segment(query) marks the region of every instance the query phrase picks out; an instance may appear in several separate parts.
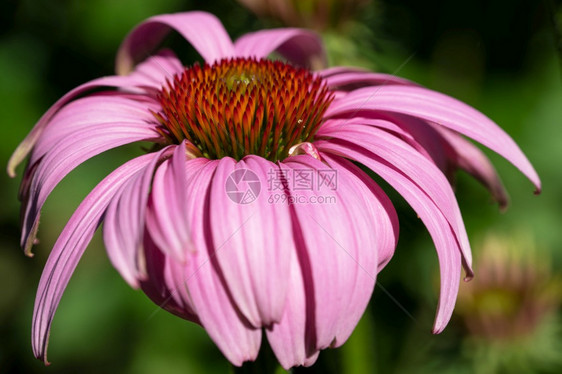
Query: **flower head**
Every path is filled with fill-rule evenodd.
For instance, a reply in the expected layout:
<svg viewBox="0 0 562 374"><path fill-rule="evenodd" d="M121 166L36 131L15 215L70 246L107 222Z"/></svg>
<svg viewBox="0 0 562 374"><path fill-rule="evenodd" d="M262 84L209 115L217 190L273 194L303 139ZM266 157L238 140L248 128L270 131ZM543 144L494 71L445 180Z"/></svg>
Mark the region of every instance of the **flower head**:
<svg viewBox="0 0 562 374"><path fill-rule="evenodd" d="M135 28L122 43L117 58L117 75L97 79L71 90L46 112L11 158L7 171L14 176L16 166L30 154L21 189L23 220L21 244L29 255L37 233L40 210L49 194L66 175L82 162L111 148L144 140L155 144L148 153L128 161L101 181L77 208L55 244L41 278L34 309L32 339L34 354L45 361L48 333L57 305L75 267L102 220L104 241L112 264L132 287L140 288L160 307L203 326L226 357L237 366L257 356L263 331L282 366L311 365L322 349L340 346L350 335L366 307L374 287L377 273L390 261L398 238L398 221L393 206L381 188L355 164L360 163L382 177L407 200L425 224L434 240L441 267L441 294L433 332L440 332L450 319L458 289L461 267L472 276L470 248L459 208L446 174L460 166L485 184L502 206L507 203L504 189L488 159L462 135L478 141L511 161L540 189L538 175L512 139L487 117L457 100L396 77L341 66L314 72L307 70L324 60L322 44L314 33L297 29L266 30L244 35L233 43L216 17L200 11L152 17ZM147 58L171 29L180 33L204 57L205 65L184 67L172 51L163 50ZM284 57L286 62L265 60L273 51Z"/></svg>

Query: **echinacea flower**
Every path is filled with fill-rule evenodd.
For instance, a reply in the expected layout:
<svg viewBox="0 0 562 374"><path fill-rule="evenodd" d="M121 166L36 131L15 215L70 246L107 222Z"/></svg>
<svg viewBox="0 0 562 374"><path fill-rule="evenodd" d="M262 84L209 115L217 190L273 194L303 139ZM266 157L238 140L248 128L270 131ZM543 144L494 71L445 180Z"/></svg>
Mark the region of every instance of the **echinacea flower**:
<svg viewBox="0 0 562 374"><path fill-rule="evenodd" d="M508 203L502 185L488 159L463 134L494 150L519 168L540 190L539 177L514 141L486 116L459 101L397 77L342 67L311 72L308 68L324 59L322 43L312 32L296 29L267 30L246 34L233 43L217 18L205 12L153 16L135 28L123 41L116 59L118 75L96 79L71 90L47 111L12 156L7 171L14 176L16 166L30 154L21 189L23 221L21 244L29 255L37 233L40 210L51 191L71 170L90 158L112 148L140 141L154 143L150 151L123 164L97 185L77 208L53 247L40 281L33 314L32 343L34 354L45 361L49 329L59 300L80 258L98 226L103 222L103 237L111 263L132 287L142 289L156 304L177 315L202 325L225 356L235 365L257 358L263 330L282 367L313 364L322 348L341 346L353 331L373 292L376 276L392 257L399 233L395 210L384 192L357 164L370 168L403 196L427 227L435 243L441 270L441 290L434 331L441 332L450 318L458 290L462 265L468 277L472 276L470 247L458 206L446 174L461 167L483 182L502 206ZM181 34L202 56L206 65L185 67L169 49L148 57L171 29ZM265 59L274 52L286 59L282 62Z"/></svg>

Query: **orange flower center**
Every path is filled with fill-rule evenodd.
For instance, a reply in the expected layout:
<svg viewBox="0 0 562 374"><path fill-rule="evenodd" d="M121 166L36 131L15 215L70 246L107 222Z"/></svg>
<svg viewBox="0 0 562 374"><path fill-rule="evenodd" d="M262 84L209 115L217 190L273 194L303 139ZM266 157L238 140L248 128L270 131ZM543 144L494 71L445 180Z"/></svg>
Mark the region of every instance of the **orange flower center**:
<svg viewBox="0 0 562 374"><path fill-rule="evenodd" d="M307 70L276 61L237 58L220 60L214 64L201 67L197 64L176 75L159 94L162 110L154 115L160 123L159 132L170 143L180 143L183 139L187 140L189 151L199 157L217 159L228 156L238 160L249 154L259 155L272 161L281 160L288 156L289 149L294 145L312 140L322 122L324 113L334 97L320 79Z"/></svg>

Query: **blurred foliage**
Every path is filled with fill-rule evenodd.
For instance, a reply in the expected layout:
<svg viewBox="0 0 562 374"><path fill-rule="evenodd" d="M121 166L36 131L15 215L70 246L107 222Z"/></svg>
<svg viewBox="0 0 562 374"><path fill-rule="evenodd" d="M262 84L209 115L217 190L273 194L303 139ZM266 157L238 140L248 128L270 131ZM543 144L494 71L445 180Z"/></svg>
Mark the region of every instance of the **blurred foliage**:
<svg viewBox="0 0 562 374"><path fill-rule="evenodd" d="M331 63L363 66L413 79L428 87L452 95L478 108L506 129L527 154L542 178L545 192L539 197L532 197L532 186L506 161L488 151L510 192L513 204L506 214L500 214L483 187L460 172L456 189L470 238L478 237L488 231L515 232L522 226L536 238L537 246L547 252L555 272L562 264L559 227L562 222L562 181L559 162L562 158L562 99L560 67L562 8L552 1L442 1L385 0L369 3L350 25L336 30L324 29ZM96 182L127 158L142 151L136 146L108 152L78 168L56 188L44 209L39 243L34 259L26 258L19 249L19 203L16 198L19 181L0 173L0 192L4 200L0 210L0 369L1 373L86 373L109 372L132 373L220 373L228 371L228 364L201 328L158 309L141 293L130 289L109 264L99 235L91 244L68 287L53 324L49 356L53 364L49 369L33 358L30 347L31 316L35 290L49 250L72 211ZM235 1L147 0L3 0L0 4L0 107L1 119L0 164L5 165L10 154L44 111L69 89L96 77L112 74L115 51L123 37L134 25L153 14L200 9L216 13L233 37L259 28L280 26L277 20L259 19ZM317 364L310 369L296 368L294 372L323 372L384 373L419 372L491 373L495 370L490 348L473 337L457 316L439 337L430 334L438 293L438 266L433 246L422 224L398 195L389 190L401 217L401 238L395 257L379 276L370 307L352 337L342 348L323 352ZM528 347L541 347L541 343L497 349L496 354L514 362L516 372L560 373L561 367L521 367L517 360ZM562 344L559 310L537 328L556 348ZM548 355L551 350L538 350L538 354ZM186 63L194 53L185 53Z"/></svg>

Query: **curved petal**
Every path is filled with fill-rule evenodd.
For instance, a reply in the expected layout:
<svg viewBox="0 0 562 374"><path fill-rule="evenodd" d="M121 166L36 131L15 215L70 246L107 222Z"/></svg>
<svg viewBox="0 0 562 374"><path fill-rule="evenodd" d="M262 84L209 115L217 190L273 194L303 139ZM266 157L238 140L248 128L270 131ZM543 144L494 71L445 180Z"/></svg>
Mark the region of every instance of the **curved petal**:
<svg viewBox="0 0 562 374"><path fill-rule="evenodd" d="M152 161L140 172L129 177L121 190L115 195L106 211L103 232L104 241L110 261L132 288L139 288L139 280L146 279L146 262L142 248L145 225L145 213L153 175L158 163L178 146L169 146L154 154Z"/></svg>
<svg viewBox="0 0 562 374"><path fill-rule="evenodd" d="M451 157L456 166L466 171L478 180L491 192L492 196L498 203L501 210L507 209L509 202L509 197L498 174L488 158L480 149L457 133L435 125L435 130L443 137L444 141L450 145L452 153Z"/></svg>
<svg viewBox="0 0 562 374"><path fill-rule="evenodd" d="M186 155L185 140L175 150L172 158L162 163L156 172L154 177L150 199L151 208L147 212L147 227L152 238L162 252L181 263L185 262L188 252L196 250L191 242L189 235L190 220L194 218L187 216L188 180L209 161L204 158L197 158L188 160Z"/></svg>
<svg viewBox="0 0 562 374"><path fill-rule="evenodd" d="M34 164L46 154L60 146L58 142L74 138L77 131L85 131L89 129L95 131L98 126L105 124L115 124L124 123L139 129L150 132L154 138L160 137L155 130L155 119L149 110L157 111L161 107L156 101L139 102L118 96L95 95L75 100L64 107L53 117L34 146L30 160L30 164Z"/></svg>
<svg viewBox="0 0 562 374"><path fill-rule="evenodd" d="M278 52L292 63L296 65L308 68L312 68L325 65L326 59L324 48L320 37L316 34L307 30L292 28L278 29L264 30L246 34L239 38L234 44L236 56L241 57L250 57L265 58L270 54L274 52Z"/></svg>
<svg viewBox="0 0 562 374"><path fill-rule="evenodd" d="M324 134L329 136L356 144L372 152L398 170L418 186L421 191L429 196L442 213L452 228L460 245L468 278L472 277L472 258L470 246L458 204L456 198L448 181L444 175L434 164L411 147L399 139L375 127L352 124L347 124L346 126Z"/></svg>
<svg viewBox="0 0 562 374"><path fill-rule="evenodd" d="M371 88L363 88L352 92L339 100L334 101L326 113L325 117L341 116L351 113L367 112L382 113L388 112L406 114L452 129L481 143L504 157L529 178L539 193L541 186L540 180L533 167L517 145L503 130L487 117L473 108L453 98L421 87L405 86L382 86Z"/></svg>
<svg viewBox="0 0 562 374"><path fill-rule="evenodd" d="M323 160L337 172L339 182L338 188L342 180L349 183L349 190L341 193L358 193L363 199L362 207L368 211L369 225L376 242L376 247L362 249L359 253L361 257L357 258L363 272L367 271L363 266L373 260L372 255L368 251L376 251L377 267L377 273L390 261L398 241L399 224L397 215L389 199L379 186L361 170L345 158L326 154L321 154ZM371 296L372 290L362 284L366 281L361 279L361 272L355 288L349 289L350 301L344 305L343 315L346 316L337 334L333 346L338 348L348 339L357 325L366 308Z"/></svg>
<svg viewBox="0 0 562 374"><path fill-rule="evenodd" d="M442 331L450 319L454 308L459 286L462 259L459 245L449 223L435 204L419 186L413 182L399 171L390 166L376 155L363 148L350 143L337 140L327 141L320 140L314 143L321 152L331 153L352 159L366 166L382 177L395 189L400 193L416 212L427 228L435 244L441 268L440 295L438 308L433 330L435 334Z"/></svg>
<svg viewBox="0 0 562 374"><path fill-rule="evenodd" d="M399 232L399 225L398 216L392 203L381 187L358 167L351 162L344 158L326 154L320 154L324 161L338 171L338 175L351 179L356 186L357 191L362 191L362 195L365 200L365 207L370 208L373 219L372 223L375 229L375 234L378 245L378 271L380 272L388 263L393 255L398 242Z"/></svg>
<svg viewBox="0 0 562 374"><path fill-rule="evenodd" d="M223 250L223 244L213 245L212 231L217 227L211 223L210 211L211 195L211 183L219 161L209 161L188 181L188 190L192 193L188 195L187 216L196 218L190 221L190 235L197 252L188 254L186 264L180 264L175 261L171 261L171 272L176 286L174 292L177 292L180 298L193 307L194 311L199 318L201 324L224 355L235 365L240 366L244 361L253 360L257 357L261 341L261 329L252 328L237 308L230 294L220 270L217 260ZM221 223L225 221L225 215Z"/></svg>
<svg viewBox="0 0 562 374"><path fill-rule="evenodd" d="M337 345L350 334L367 304L373 290L377 273L379 246L372 224L373 220L372 209L365 207L366 202L357 189L359 185L347 175L343 175L316 159L307 155L288 157L280 166L289 170L288 190L294 210L294 240L296 244L299 261L304 280L307 303L307 345L320 349ZM299 181L303 175L310 175L312 184L303 189ZM355 309L351 314L348 307L352 304ZM329 178L337 174L337 180ZM363 186L363 191L367 192L367 188Z"/></svg>
<svg viewBox="0 0 562 374"><path fill-rule="evenodd" d="M498 202L501 210L505 210L509 202L509 197L495 169L485 154L477 147L458 133L438 125L432 124L411 116L396 114L387 114L385 118L397 125L402 131L389 127L390 122L370 119L360 119L360 123L381 127L397 133L406 141L420 152L432 160L446 175L450 179L454 179L454 173L458 167L472 175L490 190L494 199ZM336 120L340 126L350 122L345 120ZM385 123L384 128L380 123Z"/></svg>
<svg viewBox="0 0 562 374"><path fill-rule="evenodd" d="M32 343L34 355L48 364L46 352L50 327L56 310L66 286L84 251L101 221L103 214L111 200L123 187L128 178L143 169L153 159L154 155L150 154L139 157L128 162L113 172L95 187L83 201L74 213L61 233L50 254L40 279L34 308L32 328Z"/></svg>
<svg viewBox="0 0 562 374"><path fill-rule="evenodd" d="M173 29L183 36L199 53L208 64L221 59L235 56L234 49L231 40L222 24L214 15L204 12L196 11L154 16L142 22L133 29L124 40L118 50L116 62L116 70L118 74L124 75L132 71L135 64L149 57L154 50L167 34Z"/></svg>
<svg viewBox="0 0 562 374"><path fill-rule="evenodd" d="M53 149L42 158L37 166L32 179L27 197L22 208L24 212L22 228L21 245L29 255L34 241L38 226L40 211L48 196L57 184L72 170L86 160L105 151L125 144L154 138L156 134L151 126L140 121L117 123L105 123L94 126L88 126L83 129L74 132L70 139L64 139L54 144Z"/></svg>
<svg viewBox="0 0 562 374"><path fill-rule="evenodd" d="M11 177L15 177L15 169L27 156L35 144L53 116L66 104L79 95L97 88L108 87L126 87L132 85L132 80L128 77L117 77L112 76L99 78L79 86L69 92L56 102L39 120L35 126L22 142L18 146L10 158L7 168L7 172Z"/></svg>
<svg viewBox="0 0 562 374"><path fill-rule="evenodd" d="M274 353L282 367L287 370L295 366L311 366L316 360L320 351L311 342L307 340L307 321L310 317L307 313L307 295L300 266L295 255L290 266L290 270L286 279L288 286L288 295L284 313L281 320L270 327L266 329L267 338Z"/></svg>
<svg viewBox="0 0 562 374"><path fill-rule="evenodd" d="M289 263L296 250L293 241L287 239L292 235L289 211L287 203L268 201L266 186L272 177L278 174L279 166L258 156L248 156L238 163L228 157L220 160L214 177L211 192L210 212L213 241L216 247L222 247L216 257L234 300L242 313L254 327L266 326L279 321L285 308L287 288L286 278L289 271Z"/></svg>

